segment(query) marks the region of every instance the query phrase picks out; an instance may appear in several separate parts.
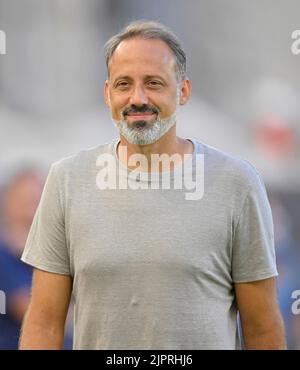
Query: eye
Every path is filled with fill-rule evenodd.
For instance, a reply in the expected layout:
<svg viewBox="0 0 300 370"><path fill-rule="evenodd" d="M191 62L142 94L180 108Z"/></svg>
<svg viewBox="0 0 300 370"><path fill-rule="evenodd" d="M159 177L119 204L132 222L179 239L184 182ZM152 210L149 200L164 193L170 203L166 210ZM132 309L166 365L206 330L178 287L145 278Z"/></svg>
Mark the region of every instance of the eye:
<svg viewBox="0 0 300 370"><path fill-rule="evenodd" d="M121 81L117 83L116 86L117 88L122 89L126 89L129 85L130 84L126 81Z"/></svg>
<svg viewBox="0 0 300 370"><path fill-rule="evenodd" d="M162 83L160 81L156 80L150 80L149 82L148 80L148 85L151 87L161 87L162 85Z"/></svg>

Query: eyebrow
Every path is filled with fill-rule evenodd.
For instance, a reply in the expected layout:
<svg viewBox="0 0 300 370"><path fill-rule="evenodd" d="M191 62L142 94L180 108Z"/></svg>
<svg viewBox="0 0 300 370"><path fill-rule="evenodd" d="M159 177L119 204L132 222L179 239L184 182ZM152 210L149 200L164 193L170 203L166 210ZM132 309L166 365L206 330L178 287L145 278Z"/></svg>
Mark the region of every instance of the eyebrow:
<svg viewBox="0 0 300 370"><path fill-rule="evenodd" d="M164 81L166 80L161 76L159 75L147 75L146 74L145 79L150 79L155 78L160 79Z"/></svg>
<svg viewBox="0 0 300 370"><path fill-rule="evenodd" d="M133 81L133 78L127 75L120 75L122 76L118 76L113 82L114 83L120 80L124 80ZM166 81L162 76L156 75L146 75L144 78L144 80L152 79L154 78L162 80L165 84L166 82Z"/></svg>
<svg viewBox="0 0 300 370"><path fill-rule="evenodd" d="M115 78L113 82L115 82L121 79L127 80L131 80L133 79L129 76L125 75L120 75L122 76L117 76L119 77Z"/></svg>

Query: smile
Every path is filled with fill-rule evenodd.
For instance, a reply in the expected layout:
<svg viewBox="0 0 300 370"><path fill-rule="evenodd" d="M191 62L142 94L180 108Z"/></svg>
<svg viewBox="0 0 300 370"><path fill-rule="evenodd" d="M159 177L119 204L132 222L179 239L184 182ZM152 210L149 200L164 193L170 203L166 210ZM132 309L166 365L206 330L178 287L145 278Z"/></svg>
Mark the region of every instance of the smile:
<svg viewBox="0 0 300 370"><path fill-rule="evenodd" d="M149 120L147 119L154 117L152 116L156 116L156 114L152 113L132 113L127 115L127 117L130 117L130 119L135 120Z"/></svg>

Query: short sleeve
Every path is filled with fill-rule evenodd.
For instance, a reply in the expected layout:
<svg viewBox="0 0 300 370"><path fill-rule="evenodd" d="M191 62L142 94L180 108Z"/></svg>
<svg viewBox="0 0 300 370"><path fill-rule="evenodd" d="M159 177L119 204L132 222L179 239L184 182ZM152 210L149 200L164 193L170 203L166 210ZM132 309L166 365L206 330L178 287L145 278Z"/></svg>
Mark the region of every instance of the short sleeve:
<svg viewBox="0 0 300 370"><path fill-rule="evenodd" d="M259 175L255 172L251 181L251 186L243 203L241 211L236 224L234 232L232 256L232 278L235 283L242 282L248 282L266 279L278 275L276 264L274 241L274 236L272 214L265 187Z"/></svg>
<svg viewBox="0 0 300 370"><path fill-rule="evenodd" d="M63 189L59 188L55 165L52 165L48 175L38 208L34 217L21 260L26 263L34 267L50 272L67 275L70 275L70 262L68 248L66 240L64 215L62 198L61 193Z"/></svg>

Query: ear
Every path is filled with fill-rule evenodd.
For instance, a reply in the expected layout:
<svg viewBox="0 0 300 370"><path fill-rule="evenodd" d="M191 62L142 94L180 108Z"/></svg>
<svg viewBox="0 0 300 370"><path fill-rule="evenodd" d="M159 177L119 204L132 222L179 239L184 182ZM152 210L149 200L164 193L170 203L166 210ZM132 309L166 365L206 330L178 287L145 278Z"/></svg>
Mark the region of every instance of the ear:
<svg viewBox="0 0 300 370"><path fill-rule="evenodd" d="M104 86L104 98L105 104L109 107L110 107L110 103L109 88L109 82L110 81L106 80Z"/></svg>
<svg viewBox="0 0 300 370"><path fill-rule="evenodd" d="M187 78L181 81L180 99L179 101L180 105L185 105L188 101L191 94L191 83L189 79Z"/></svg>

